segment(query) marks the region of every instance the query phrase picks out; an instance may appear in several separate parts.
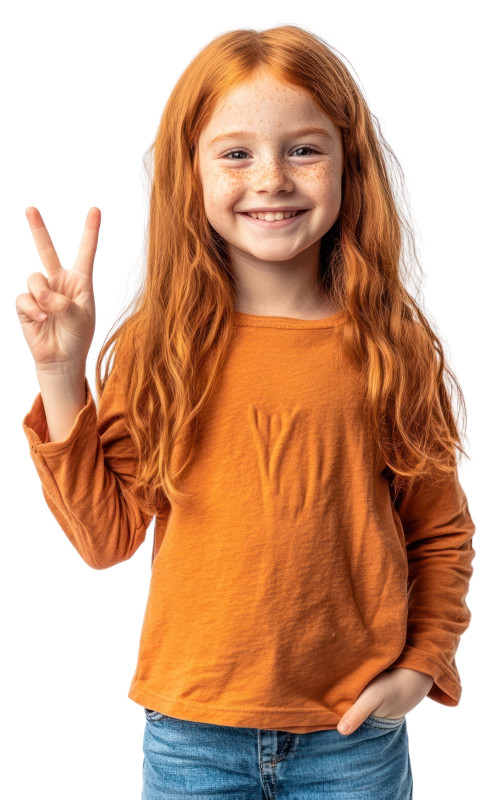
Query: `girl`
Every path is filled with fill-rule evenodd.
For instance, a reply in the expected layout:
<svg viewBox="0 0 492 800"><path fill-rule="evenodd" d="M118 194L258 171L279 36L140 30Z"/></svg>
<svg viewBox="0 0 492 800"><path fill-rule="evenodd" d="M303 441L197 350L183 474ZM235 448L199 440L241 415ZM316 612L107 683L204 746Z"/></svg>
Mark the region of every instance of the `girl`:
<svg viewBox="0 0 492 800"><path fill-rule="evenodd" d="M133 556L155 516L150 589L129 697L145 709L143 798L314 798L411 798L413 789L405 717L425 697L456 707L462 691L454 655L471 616L465 600L472 571L474 525L457 474L456 450L463 451L444 377L456 378L446 365L440 340L401 280L404 218L399 212L386 160L388 148L348 68L322 38L291 24L259 32L245 28L220 35L199 53L177 82L165 108L155 141L145 282L128 317L103 346L96 365L97 410L84 370L95 322L92 276L101 211L90 209L74 269L63 270L38 210L25 210L46 274L32 272L16 306L41 387L23 424L46 502L74 547L91 568L106 569ZM112 344L114 361L101 378L102 357Z"/></svg>

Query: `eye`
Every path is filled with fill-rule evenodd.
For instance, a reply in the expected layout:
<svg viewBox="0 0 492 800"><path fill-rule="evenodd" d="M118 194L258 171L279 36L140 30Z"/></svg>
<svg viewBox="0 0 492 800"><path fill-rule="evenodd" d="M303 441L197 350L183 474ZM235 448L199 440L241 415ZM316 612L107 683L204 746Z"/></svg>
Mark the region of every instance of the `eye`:
<svg viewBox="0 0 492 800"><path fill-rule="evenodd" d="M245 153L245 151L241 150L233 150L226 153L224 157L228 158L227 157L232 155L236 153ZM229 159L232 160L242 160L240 159Z"/></svg>
<svg viewBox="0 0 492 800"><path fill-rule="evenodd" d="M312 152L310 153L315 153L319 152L317 151L312 148L308 146L302 146L298 148L293 152L295 152L299 150L308 150Z"/></svg>
<svg viewBox="0 0 492 800"><path fill-rule="evenodd" d="M240 149L236 149L230 151L223 156L228 159L229 157L235 154L243 154L247 155L246 151ZM302 146L297 148L294 152L301 150L306 150L316 154L318 151L308 146ZM242 160L244 159L231 158L228 160Z"/></svg>

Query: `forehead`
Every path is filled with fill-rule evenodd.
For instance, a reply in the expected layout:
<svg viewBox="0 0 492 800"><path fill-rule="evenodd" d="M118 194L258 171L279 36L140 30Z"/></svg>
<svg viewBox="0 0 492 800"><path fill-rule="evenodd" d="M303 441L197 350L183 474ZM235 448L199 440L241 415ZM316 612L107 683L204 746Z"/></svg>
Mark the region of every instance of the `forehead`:
<svg viewBox="0 0 492 800"><path fill-rule="evenodd" d="M324 126L329 132L334 133L337 127L330 118L316 104L307 91L298 87L282 83L270 75L260 75L237 86L220 101L214 110L208 123L203 130L200 138L206 144L216 136L231 130L250 129L255 132L264 132L268 134L308 123Z"/></svg>

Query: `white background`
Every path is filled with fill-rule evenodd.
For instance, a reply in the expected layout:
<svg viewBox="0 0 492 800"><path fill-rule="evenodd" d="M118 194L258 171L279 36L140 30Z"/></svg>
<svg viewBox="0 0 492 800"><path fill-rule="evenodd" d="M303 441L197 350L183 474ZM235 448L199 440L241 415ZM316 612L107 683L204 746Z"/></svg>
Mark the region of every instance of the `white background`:
<svg viewBox="0 0 492 800"><path fill-rule="evenodd" d="M456 655L464 691L459 706L452 709L426 698L407 717L416 799L485 797L489 786L490 714L490 485L490 401L487 386L490 370L490 218L491 214L490 73L485 2L276 2L221 3L107 2L12 2L2 13L1 82L3 121L1 131L1 322L4 335L1 408L3 421L1 605L2 609L2 763L0 793L11 800L45 796L53 800L135 800L140 797L144 711L126 696L134 670L150 575L153 523L135 557L109 570L91 571L78 555L46 506L21 423L39 390L32 361L15 312L15 297L26 290L29 272L43 271L23 209L33 204L41 211L63 265L71 269L89 207L100 207L102 218L94 275L97 321L86 373L94 391L95 359L107 333L132 294L141 266L146 202L143 154L152 142L168 95L182 71L205 44L222 32L243 27L259 29L294 23L316 32L345 56L404 171L425 281L423 292L427 311L440 332L450 364L464 391L468 416L466 448L471 460L463 459L460 476L476 526L474 572L467 602L473 618Z"/></svg>

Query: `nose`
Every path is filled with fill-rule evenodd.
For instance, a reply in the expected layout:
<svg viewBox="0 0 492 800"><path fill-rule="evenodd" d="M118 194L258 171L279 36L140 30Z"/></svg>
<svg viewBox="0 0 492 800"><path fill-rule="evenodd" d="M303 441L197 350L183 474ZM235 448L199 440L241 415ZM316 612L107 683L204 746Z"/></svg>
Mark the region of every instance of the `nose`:
<svg viewBox="0 0 492 800"><path fill-rule="evenodd" d="M272 193L280 191L292 191L294 184L287 165L282 159L271 159L259 165L254 175L252 183L253 190L257 192L267 191Z"/></svg>

